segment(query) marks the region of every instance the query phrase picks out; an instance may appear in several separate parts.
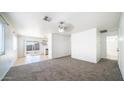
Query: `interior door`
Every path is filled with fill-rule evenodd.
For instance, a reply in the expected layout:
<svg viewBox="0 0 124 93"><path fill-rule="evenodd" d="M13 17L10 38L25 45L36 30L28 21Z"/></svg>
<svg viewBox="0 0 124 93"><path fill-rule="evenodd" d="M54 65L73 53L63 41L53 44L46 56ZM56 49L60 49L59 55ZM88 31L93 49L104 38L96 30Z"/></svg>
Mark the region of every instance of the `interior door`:
<svg viewBox="0 0 124 93"><path fill-rule="evenodd" d="M118 60L118 36L107 36L107 40L106 38L107 42L107 58L110 59L114 60Z"/></svg>

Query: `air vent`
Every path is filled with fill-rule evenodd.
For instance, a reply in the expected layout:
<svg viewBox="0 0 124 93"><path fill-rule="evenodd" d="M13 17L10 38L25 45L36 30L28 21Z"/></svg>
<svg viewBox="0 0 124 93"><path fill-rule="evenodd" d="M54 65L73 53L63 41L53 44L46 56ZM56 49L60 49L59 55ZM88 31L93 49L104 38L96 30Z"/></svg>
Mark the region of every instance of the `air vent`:
<svg viewBox="0 0 124 93"><path fill-rule="evenodd" d="M108 31L106 30L101 30L100 33L106 33Z"/></svg>

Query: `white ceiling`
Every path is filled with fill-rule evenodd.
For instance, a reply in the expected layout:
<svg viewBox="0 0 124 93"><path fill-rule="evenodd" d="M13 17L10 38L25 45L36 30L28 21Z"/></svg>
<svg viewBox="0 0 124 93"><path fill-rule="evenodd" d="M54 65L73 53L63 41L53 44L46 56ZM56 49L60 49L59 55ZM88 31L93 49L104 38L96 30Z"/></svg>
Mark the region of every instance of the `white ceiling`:
<svg viewBox="0 0 124 93"><path fill-rule="evenodd" d="M51 33L58 33L58 26L60 21L64 21L67 27L66 30L67 31L63 34L68 34L74 32L82 31L93 28L97 27L97 28L101 30L103 29L107 29L109 30L114 28L118 28L120 16L121 13L105 12L65 12L67 13L63 12L7 12L3 14L11 21L19 35L25 35L39 37L44 34ZM44 16L49 16L52 20L49 22L47 22L43 20Z"/></svg>

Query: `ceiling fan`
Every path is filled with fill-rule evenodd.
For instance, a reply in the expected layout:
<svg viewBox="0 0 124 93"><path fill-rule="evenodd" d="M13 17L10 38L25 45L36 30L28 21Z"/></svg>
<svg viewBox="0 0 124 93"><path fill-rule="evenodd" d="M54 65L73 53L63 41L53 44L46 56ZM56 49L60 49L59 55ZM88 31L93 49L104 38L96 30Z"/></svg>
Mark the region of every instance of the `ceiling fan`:
<svg viewBox="0 0 124 93"><path fill-rule="evenodd" d="M59 22L58 30L60 33L65 32L71 32L74 28L74 26L73 25L69 23L64 23L66 22L63 21Z"/></svg>
<svg viewBox="0 0 124 93"><path fill-rule="evenodd" d="M72 24L66 23L64 21L60 21L58 25L58 31L61 33L66 31L67 32L68 32L72 31L74 27L73 26ZM51 17L45 16L44 16L43 20L47 22L49 22L53 19Z"/></svg>
<svg viewBox="0 0 124 93"><path fill-rule="evenodd" d="M65 29L65 25L63 21L62 20L59 24L58 29L59 32L64 32Z"/></svg>

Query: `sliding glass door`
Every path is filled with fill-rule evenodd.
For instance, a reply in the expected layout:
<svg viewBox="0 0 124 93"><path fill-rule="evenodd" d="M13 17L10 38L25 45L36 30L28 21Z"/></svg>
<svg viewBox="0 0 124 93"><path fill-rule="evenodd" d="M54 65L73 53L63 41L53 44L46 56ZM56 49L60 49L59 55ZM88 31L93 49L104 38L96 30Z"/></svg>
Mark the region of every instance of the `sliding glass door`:
<svg viewBox="0 0 124 93"><path fill-rule="evenodd" d="M40 43L37 41L26 41L25 44L25 54L28 55L36 55L40 54Z"/></svg>

